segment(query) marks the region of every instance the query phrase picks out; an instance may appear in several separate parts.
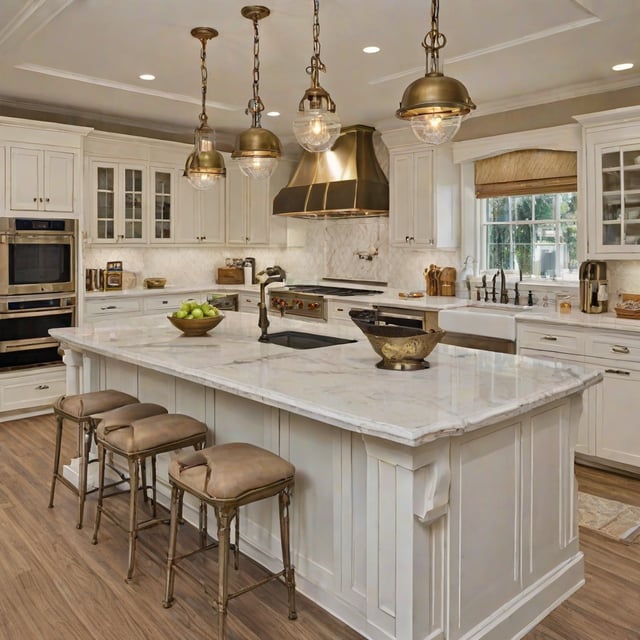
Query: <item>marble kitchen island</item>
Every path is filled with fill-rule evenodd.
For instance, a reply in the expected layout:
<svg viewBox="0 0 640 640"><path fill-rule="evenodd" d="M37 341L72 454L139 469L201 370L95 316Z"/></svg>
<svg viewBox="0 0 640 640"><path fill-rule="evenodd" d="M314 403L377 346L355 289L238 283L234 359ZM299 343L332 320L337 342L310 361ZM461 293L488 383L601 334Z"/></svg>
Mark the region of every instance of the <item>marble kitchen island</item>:
<svg viewBox="0 0 640 640"><path fill-rule="evenodd" d="M292 505L292 540L298 587L304 593L369 638L407 640L518 638L584 583L583 558L578 546L573 459L583 390L599 381L602 374L533 359L439 345L429 357L430 368L419 371L388 371L375 368L378 358L358 328L271 318L271 333L285 328L359 339L354 343L301 351L258 342L259 331L254 314L232 313L207 337L185 338L162 316L145 316L103 327L50 330L64 347L68 393L114 388L206 421L213 442L245 441L269 448L297 466L296 489ZM256 504L242 513L243 551L269 567L279 566L278 517L271 505ZM197 516L185 506L186 518ZM168 486L159 487L166 501Z"/></svg>

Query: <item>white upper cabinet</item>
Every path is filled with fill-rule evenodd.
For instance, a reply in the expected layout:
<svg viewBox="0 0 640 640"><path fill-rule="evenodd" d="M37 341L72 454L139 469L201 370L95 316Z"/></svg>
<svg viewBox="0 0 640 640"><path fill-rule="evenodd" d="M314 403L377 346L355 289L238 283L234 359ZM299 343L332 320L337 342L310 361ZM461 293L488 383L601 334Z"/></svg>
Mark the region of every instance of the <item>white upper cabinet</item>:
<svg viewBox="0 0 640 640"><path fill-rule="evenodd" d="M640 106L578 116L575 117L583 126L583 136L586 172L586 178L582 183L582 192L586 194L587 226L587 256L608 259L637 259L640 243Z"/></svg>
<svg viewBox="0 0 640 640"><path fill-rule="evenodd" d="M398 247L422 249L454 249L458 246L460 212L459 199L459 181L452 159L450 145L436 148L411 140L412 131L403 129L383 133L382 137L389 150L389 168L390 208L389 215L390 243Z"/></svg>
<svg viewBox="0 0 640 640"><path fill-rule="evenodd" d="M96 243L120 243L127 244L146 242L146 190L147 170L144 165L117 163L92 158L89 162L90 182L90 196L92 200L88 205L88 209L91 213L91 240Z"/></svg>
<svg viewBox="0 0 640 640"><path fill-rule="evenodd" d="M269 245L269 219L272 208L269 198L269 179L251 180L243 174L238 167L228 162L227 169L227 243L235 245Z"/></svg>
<svg viewBox="0 0 640 640"><path fill-rule="evenodd" d="M10 203L9 208L13 211L38 211L72 213L74 209L74 190L76 153L32 148L10 147Z"/></svg>
<svg viewBox="0 0 640 640"><path fill-rule="evenodd" d="M175 243L224 244L225 238L225 180L218 181L212 190L200 191L191 186L187 180L181 177L177 186L179 196L175 229Z"/></svg>
<svg viewBox="0 0 640 640"><path fill-rule="evenodd" d="M87 128L11 118L0 117L0 172L0 185L4 194L3 214L19 216L32 215L47 217L74 217L78 215L82 196L81 181L81 158L84 137L91 131Z"/></svg>
<svg viewBox="0 0 640 640"><path fill-rule="evenodd" d="M226 244L251 246L262 245L276 245L281 246L287 244L287 217L273 215L273 198L287 183L292 171L292 163L281 158L274 173L269 179L253 180L246 177L232 160L227 161Z"/></svg>

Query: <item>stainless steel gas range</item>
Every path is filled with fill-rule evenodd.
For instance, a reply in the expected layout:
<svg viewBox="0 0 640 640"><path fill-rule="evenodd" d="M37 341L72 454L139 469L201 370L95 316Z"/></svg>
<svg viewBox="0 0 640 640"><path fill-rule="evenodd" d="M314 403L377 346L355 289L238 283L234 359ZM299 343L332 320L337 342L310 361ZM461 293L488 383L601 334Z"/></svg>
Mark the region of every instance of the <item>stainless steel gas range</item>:
<svg viewBox="0 0 640 640"><path fill-rule="evenodd" d="M270 308L275 311L279 311L282 315L288 315L323 321L327 321L327 306L325 296L335 296L344 297L374 295L384 293L381 290L331 286L332 285L294 285L284 288L271 289L269 293L270 299Z"/></svg>

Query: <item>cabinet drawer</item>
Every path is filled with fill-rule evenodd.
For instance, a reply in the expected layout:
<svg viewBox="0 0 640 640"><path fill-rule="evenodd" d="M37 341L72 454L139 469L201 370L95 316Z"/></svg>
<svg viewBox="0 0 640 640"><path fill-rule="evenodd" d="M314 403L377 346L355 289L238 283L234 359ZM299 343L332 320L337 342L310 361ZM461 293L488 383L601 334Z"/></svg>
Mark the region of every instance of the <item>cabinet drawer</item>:
<svg viewBox="0 0 640 640"><path fill-rule="evenodd" d="M192 299L198 302L204 302L206 298L197 293L188 293L164 295L155 295L144 298L143 303L144 313L153 313L167 311L176 311L180 306L183 301Z"/></svg>
<svg viewBox="0 0 640 640"><path fill-rule="evenodd" d="M258 313L258 304L260 300L259 294L248 293L240 293L238 297L238 305L239 311L246 312Z"/></svg>
<svg viewBox="0 0 640 640"><path fill-rule="evenodd" d="M368 304L347 302L343 300L328 300L327 305L327 316L329 321L334 320L342 320L351 322L349 312L352 308L365 309L372 309L372 306Z"/></svg>
<svg viewBox="0 0 640 640"><path fill-rule="evenodd" d="M583 355L584 351L584 334L580 331L573 331L564 327L560 327L556 325L530 324L518 323L517 336L518 349L529 348L552 352Z"/></svg>
<svg viewBox="0 0 640 640"><path fill-rule="evenodd" d="M52 404L55 399L66 392L66 373L65 366L51 368L3 375L0 379L0 412L4 412L41 407L45 407Z"/></svg>
<svg viewBox="0 0 640 640"><path fill-rule="evenodd" d="M640 363L640 338L618 334L597 333L589 338L587 349L587 355L594 357L611 359L619 362L631 362Z"/></svg>
<svg viewBox="0 0 640 640"><path fill-rule="evenodd" d="M142 301L139 299L100 299L96 300L86 300L86 312L87 316L105 316L122 313L129 313L136 314L142 312Z"/></svg>

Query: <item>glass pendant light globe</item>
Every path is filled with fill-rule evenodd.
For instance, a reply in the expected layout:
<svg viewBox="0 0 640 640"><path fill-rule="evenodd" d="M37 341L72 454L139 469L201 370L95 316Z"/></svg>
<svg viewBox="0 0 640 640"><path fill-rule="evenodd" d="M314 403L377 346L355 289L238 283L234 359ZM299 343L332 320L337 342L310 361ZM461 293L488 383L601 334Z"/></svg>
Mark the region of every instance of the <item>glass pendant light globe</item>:
<svg viewBox="0 0 640 640"><path fill-rule="evenodd" d="M265 179L270 177L273 173L278 163L278 159L271 157L260 158L256 157L248 158L238 158L238 166L243 174L252 179Z"/></svg>
<svg viewBox="0 0 640 640"><path fill-rule="evenodd" d="M224 160L221 154L215 149L214 138L214 132L208 125L204 124L195 130L194 139L194 149L187 159L185 166L184 175L192 186L199 190L208 190L213 188L218 181L226 175Z"/></svg>
<svg viewBox="0 0 640 640"><path fill-rule="evenodd" d="M442 144L450 141L458 131L463 119L462 115L450 116L444 118L440 115L434 114L427 114L419 116L414 116L410 121L413 132L418 139L426 143L434 145Z"/></svg>
<svg viewBox="0 0 640 640"><path fill-rule="evenodd" d="M310 109L299 113L293 123L293 131L297 141L305 150L312 152L322 152L331 149L341 131L341 124L339 116L334 112L322 109Z"/></svg>
<svg viewBox="0 0 640 640"><path fill-rule="evenodd" d="M223 156L215 149L215 131L209 126L205 107L207 90L206 47L207 42L213 38L217 37L218 33L215 29L208 27L197 27L191 30L191 35L201 42L201 78L202 94L201 112L199 116L200 125L195 129L193 150L187 158L183 175L193 187L199 190L208 190L213 188L218 181L226 176L226 171Z"/></svg>

